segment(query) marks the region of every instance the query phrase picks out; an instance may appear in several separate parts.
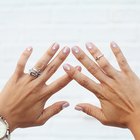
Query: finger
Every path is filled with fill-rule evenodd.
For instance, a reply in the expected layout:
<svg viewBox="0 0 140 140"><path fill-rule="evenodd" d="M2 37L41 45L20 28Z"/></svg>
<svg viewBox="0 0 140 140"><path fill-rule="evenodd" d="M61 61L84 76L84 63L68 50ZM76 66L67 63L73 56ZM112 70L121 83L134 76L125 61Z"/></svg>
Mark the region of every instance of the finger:
<svg viewBox="0 0 140 140"><path fill-rule="evenodd" d="M57 114L65 108L69 106L69 103L65 101L60 101L62 102L58 102L50 106L45 109L44 110L40 117L39 117L37 121L36 119L36 123L35 121L34 125L41 125L45 124L45 122L53 116Z"/></svg>
<svg viewBox="0 0 140 140"><path fill-rule="evenodd" d="M53 61L52 59L52 62L48 64L48 65L44 71L43 71L42 75L38 78L38 82L40 83L44 82L43 83L47 81L56 71L66 58L70 52L70 51L69 47L64 47L60 52L54 59Z"/></svg>
<svg viewBox="0 0 140 140"><path fill-rule="evenodd" d="M98 97L101 96L102 92L102 90L101 86L86 76L79 71L75 69L71 65L67 64L63 65L63 67L65 71L71 78L75 80L82 86L92 92Z"/></svg>
<svg viewBox="0 0 140 140"><path fill-rule="evenodd" d="M100 81L102 81L102 82L106 80L107 77L105 73L100 69L98 65L87 56L79 47L76 46L72 48L72 51L74 55L86 68L90 73Z"/></svg>
<svg viewBox="0 0 140 140"><path fill-rule="evenodd" d="M19 59L17 63L16 69L15 70L15 74L16 74L20 77L24 72L25 66L31 54L33 49L31 47L27 47L29 48L26 48L26 50L24 50Z"/></svg>
<svg viewBox="0 0 140 140"><path fill-rule="evenodd" d="M114 42L111 42L111 48L117 60L121 70L126 73L128 73L132 70L131 69L128 63L127 62L127 61L121 50L118 45Z"/></svg>
<svg viewBox="0 0 140 140"><path fill-rule="evenodd" d="M101 52L95 45L91 43L87 43L86 46L88 50L91 54L102 69L108 76L112 77L116 76L117 72L113 67L104 56Z"/></svg>
<svg viewBox="0 0 140 140"><path fill-rule="evenodd" d="M87 114L95 118L101 122L101 123L106 124L107 122L107 120L101 109L93 105L87 103L84 103L76 105L75 109L79 111L82 111Z"/></svg>
<svg viewBox="0 0 140 140"><path fill-rule="evenodd" d="M44 91L42 95L42 98L46 100L52 96L54 94L63 88L73 80L69 75L65 74L65 75L56 80L49 85L45 87ZM74 68L78 70L81 71L81 67L77 66Z"/></svg>
<svg viewBox="0 0 140 140"><path fill-rule="evenodd" d="M38 61L33 68L34 68L39 71L42 72L43 72L46 67L54 55L55 55L59 48L59 44L55 43L44 53L44 54ZM30 80L34 79L37 77L31 76L30 75Z"/></svg>
<svg viewBox="0 0 140 140"><path fill-rule="evenodd" d="M42 72L44 70L54 55L55 55L59 48L59 44L55 43L46 51L46 52L39 60L35 65L34 67L37 69L40 69Z"/></svg>

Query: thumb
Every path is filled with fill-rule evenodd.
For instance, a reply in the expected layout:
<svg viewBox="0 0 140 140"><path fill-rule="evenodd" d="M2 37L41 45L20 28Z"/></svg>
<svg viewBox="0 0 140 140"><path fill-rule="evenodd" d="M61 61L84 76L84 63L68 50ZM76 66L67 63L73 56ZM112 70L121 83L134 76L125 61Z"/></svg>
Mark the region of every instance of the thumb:
<svg viewBox="0 0 140 140"><path fill-rule="evenodd" d="M79 111L82 111L87 114L95 118L101 122L102 124L106 124L107 120L105 117L105 116L102 110L101 109L101 108L95 106L87 103L83 103L76 105L75 109Z"/></svg>
<svg viewBox="0 0 140 140"><path fill-rule="evenodd" d="M53 116L59 113L60 111L69 106L69 103L65 101L59 101L61 102L57 102L50 106L45 109L44 110L40 117L37 119L34 125L38 125L39 126L45 124L45 122Z"/></svg>

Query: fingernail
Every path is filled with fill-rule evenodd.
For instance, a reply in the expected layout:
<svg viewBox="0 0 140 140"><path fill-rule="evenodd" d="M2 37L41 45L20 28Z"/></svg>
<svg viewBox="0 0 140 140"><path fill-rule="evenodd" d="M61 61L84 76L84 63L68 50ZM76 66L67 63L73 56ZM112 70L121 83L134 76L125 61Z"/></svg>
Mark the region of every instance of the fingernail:
<svg viewBox="0 0 140 140"><path fill-rule="evenodd" d="M59 45L56 43L54 43L52 47L52 51L53 49L54 51L59 49Z"/></svg>
<svg viewBox="0 0 140 140"><path fill-rule="evenodd" d="M75 110L79 111L83 111L83 108L79 106L77 106L76 105Z"/></svg>
<svg viewBox="0 0 140 140"><path fill-rule="evenodd" d="M86 48L89 50L93 49L94 47L92 43L88 42L87 44L86 42Z"/></svg>
<svg viewBox="0 0 140 140"><path fill-rule="evenodd" d="M68 64L64 64L63 66L64 70L69 71L70 70L70 66Z"/></svg>
<svg viewBox="0 0 140 140"><path fill-rule="evenodd" d="M65 103L62 105L62 109L64 109L68 107L69 105L69 103Z"/></svg>
<svg viewBox="0 0 140 140"><path fill-rule="evenodd" d="M79 53L80 50L79 49L77 46L73 46L75 47L72 47L72 52L73 50L76 54Z"/></svg>
<svg viewBox="0 0 140 140"><path fill-rule="evenodd" d="M69 47L64 47L63 52L65 54L69 53L70 49Z"/></svg>
<svg viewBox="0 0 140 140"><path fill-rule="evenodd" d="M111 44L113 48L117 48L119 46L114 42L115 41L111 42Z"/></svg>
<svg viewBox="0 0 140 140"><path fill-rule="evenodd" d="M25 49L30 52L31 50L32 52L32 47L29 47Z"/></svg>
<svg viewBox="0 0 140 140"><path fill-rule="evenodd" d="M81 71L82 67L81 69L81 66L76 66L76 69L79 71Z"/></svg>

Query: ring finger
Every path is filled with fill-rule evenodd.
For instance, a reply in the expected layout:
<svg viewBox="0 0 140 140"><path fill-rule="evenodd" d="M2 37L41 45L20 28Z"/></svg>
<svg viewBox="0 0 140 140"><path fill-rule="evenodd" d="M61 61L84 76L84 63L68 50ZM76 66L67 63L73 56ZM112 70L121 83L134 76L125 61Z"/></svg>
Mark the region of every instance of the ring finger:
<svg viewBox="0 0 140 140"><path fill-rule="evenodd" d="M38 61L35 65L30 71L30 76L31 74L30 78L31 80L36 78L36 76L32 74L34 74L34 71L37 75L39 71L39 73L40 73L44 71L46 67L52 58L58 50L59 49L59 45L56 43L54 43L44 54Z"/></svg>
<svg viewBox="0 0 140 140"><path fill-rule="evenodd" d="M86 47L90 53L94 58L99 65L102 69L108 76L113 77L116 75L117 71L117 69L116 71L113 67L104 56L101 52L95 45L91 43L87 43L86 46Z"/></svg>

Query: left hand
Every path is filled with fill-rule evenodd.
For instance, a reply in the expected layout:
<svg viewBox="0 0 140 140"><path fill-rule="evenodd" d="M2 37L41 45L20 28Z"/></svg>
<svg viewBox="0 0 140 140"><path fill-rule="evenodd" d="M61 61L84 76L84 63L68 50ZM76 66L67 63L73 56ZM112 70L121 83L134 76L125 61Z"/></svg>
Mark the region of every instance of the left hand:
<svg viewBox="0 0 140 140"><path fill-rule="evenodd" d="M39 77L35 77L28 74L24 72L24 69L28 59L32 52L32 48L27 48L22 54L17 64L16 70L15 71L1 92L0 97L0 115L4 117L7 121L10 127L10 129L11 133L14 129L19 128L35 126L43 125L46 121L54 115L60 112L63 108L69 106L68 102L64 101L61 101L54 104L46 108L44 108L46 102L51 96L64 87L72 80L68 75L64 75L55 81L48 85L45 84L48 79L52 76L69 54L70 50L68 47L64 47L52 61L51 60L54 55L55 55L59 48L59 44L55 44L50 47L35 65L34 67L37 69L40 69L42 73Z"/></svg>

